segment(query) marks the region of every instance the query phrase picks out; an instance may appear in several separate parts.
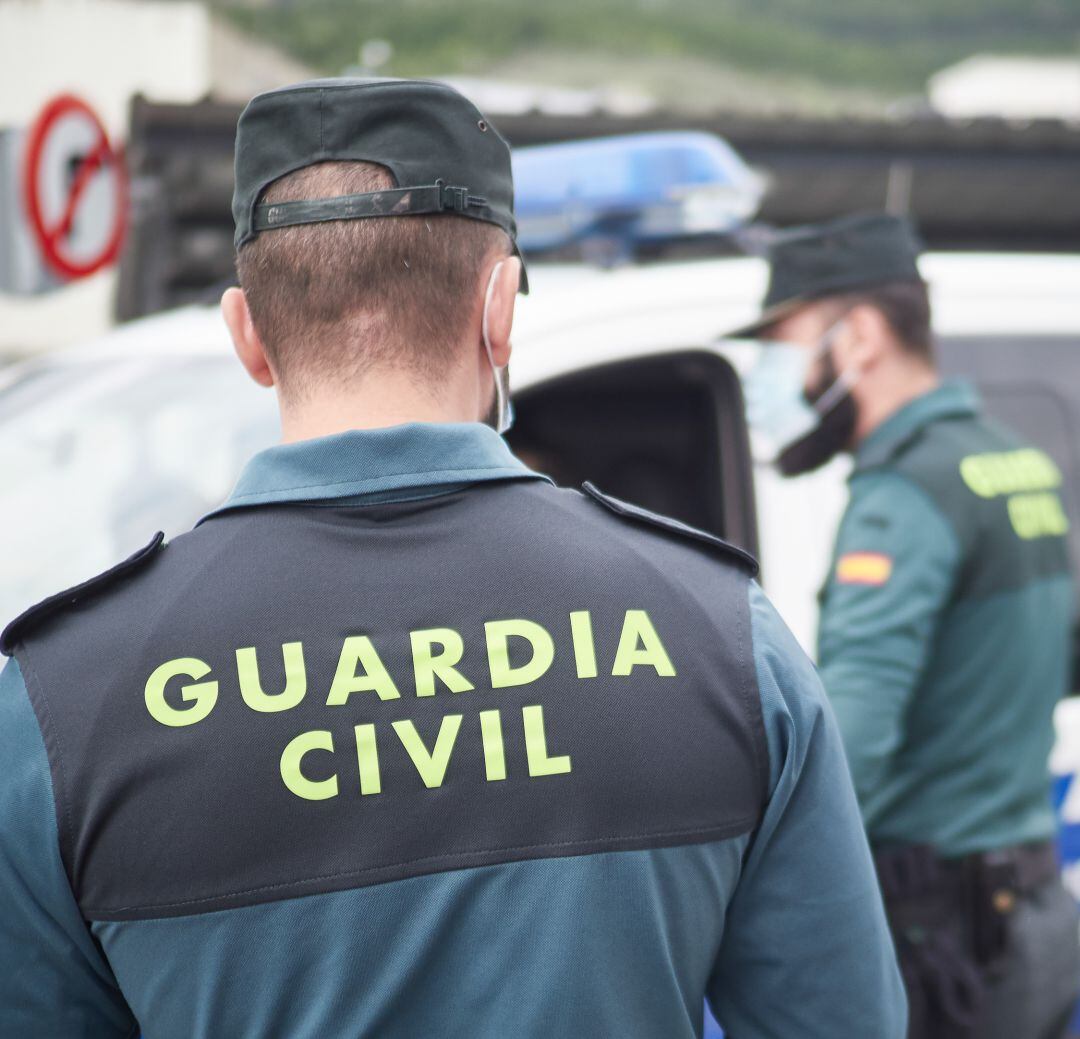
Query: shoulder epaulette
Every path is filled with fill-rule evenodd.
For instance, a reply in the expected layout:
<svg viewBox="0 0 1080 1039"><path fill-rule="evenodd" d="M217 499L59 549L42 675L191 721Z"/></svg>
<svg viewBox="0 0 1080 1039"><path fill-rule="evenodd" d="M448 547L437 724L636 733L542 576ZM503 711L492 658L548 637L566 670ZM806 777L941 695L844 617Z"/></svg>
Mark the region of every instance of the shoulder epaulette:
<svg viewBox="0 0 1080 1039"><path fill-rule="evenodd" d="M127 558L102 573L66 590L53 595L30 607L9 623L0 634L0 652L9 655L26 633L49 617L98 593L140 567L156 554L164 542L164 532L158 532L148 544Z"/></svg>
<svg viewBox="0 0 1080 1039"><path fill-rule="evenodd" d="M862 470L884 466L896 461L919 442L924 439L929 426L923 426L912 430L903 436L879 448L871 447L862 451L857 460L857 470Z"/></svg>
<svg viewBox="0 0 1080 1039"><path fill-rule="evenodd" d="M651 525L677 535L707 544L734 558L746 568L753 577L759 572L759 563L750 553L706 531L691 526L673 518L656 513L603 493L592 482L586 481L582 486L583 491L594 500L616 514L627 519Z"/></svg>

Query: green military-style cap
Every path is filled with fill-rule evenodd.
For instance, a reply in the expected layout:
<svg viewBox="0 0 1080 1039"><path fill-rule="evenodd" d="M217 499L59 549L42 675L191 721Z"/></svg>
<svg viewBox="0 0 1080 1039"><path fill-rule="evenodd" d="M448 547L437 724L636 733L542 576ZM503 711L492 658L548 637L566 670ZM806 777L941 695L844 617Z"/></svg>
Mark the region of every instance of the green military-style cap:
<svg viewBox="0 0 1080 1039"><path fill-rule="evenodd" d="M912 223L905 218L883 213L864 213L845 217L826 223L798 227L779 233L768 245L770 276L761 314L753 322L727 334L728 338L752 338L769 325L810 301L832 295L894 282L922 281L917 262L922 246Z"/></svg>
<svg viewBox="0 0 1080 1039"><path fill-rule="evenodd" d="M492 223L507 232L518 257L510 151L506 141L469 100L448 85L416 80L331 78L300 83L257 95L246 106L238 121L235 152L235 183L232 207L235 224L235 245L238 250L257 235L278 228L325 221L445 213ZM385 166L396 181L393 189L338 197L264 204L258 198L271 182L302 167L329 160L362 161ZM529 291L523 263L520 289Z"/></svg>

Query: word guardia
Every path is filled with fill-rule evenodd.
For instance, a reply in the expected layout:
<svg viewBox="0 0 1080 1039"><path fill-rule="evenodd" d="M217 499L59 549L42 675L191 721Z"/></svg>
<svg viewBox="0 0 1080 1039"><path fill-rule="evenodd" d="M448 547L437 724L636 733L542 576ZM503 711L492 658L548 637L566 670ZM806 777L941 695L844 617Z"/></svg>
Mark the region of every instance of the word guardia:
<svg viewBox="0 0 1080 1039"><path fill-rule="evenodd" d="M960 462L960 474L968 488L977 495L987 499L1005 496L1009 518L1015 534L1022 539L1029 540L1045 537L1060 537L1068 533L1069 523L1057 490L1062 484L1062 474L1050 457L1038 449L1026 448L1011 451L967 456Z"/></svg>
<svg viewBox="0 0 1080 1039"><path fill-rule="evenodd" d="M219 684L207 662L190 656L165 661L151 673L145 684L144 701L151 718L163 725L178 728L199 724L210 716L219 698ZM552 635L541 625L525 618L490 621L484 625L489 686L494 690L529 685L543 677L555 661L556 647ZM434 628L409 632L414 696L433 697L441 686L454 695L477 688L458 668L464 654L464 639L452 628ZM325 702L328 707L344 707L357 695L374 695L382 702L402 699L401 691L368 635L345 637ZM235 650L237 684L244 704L257 713L277 713L297 707L310 692L302 642L283 642L284 689L267 693L260 674L257 650L251 646ZM612 676L629 676L637 667L649 667L660 677L675 677L675 668L646 610L626 610L611 671ZM433 747L427 747L411 719L395 721L389 726L428 789L442 786L464 716L455 713L443 716ZM297 735L285 748L280 759L281 780L292 793L307 800L321 800L339 795L339 778L336 773L325 779L309 779L304 762L309 753L335 751L332 732L314 729ZM549 755L543 706L536 704L521 707L521 721L530 778L569 773L572 767L570 755ZM383 792L375 723L354 726L360 795L374 795ZM495 709L479 711L479 730L488 782L507 778L501 711ZM599 674L591 615L587 610L568 614L576 678L596 678ZM512 636L528 641L532 654L526 662L515 665L510 661L509 644ZM186 706L177 708L165 695L180 679L179 698Z"/></svg>

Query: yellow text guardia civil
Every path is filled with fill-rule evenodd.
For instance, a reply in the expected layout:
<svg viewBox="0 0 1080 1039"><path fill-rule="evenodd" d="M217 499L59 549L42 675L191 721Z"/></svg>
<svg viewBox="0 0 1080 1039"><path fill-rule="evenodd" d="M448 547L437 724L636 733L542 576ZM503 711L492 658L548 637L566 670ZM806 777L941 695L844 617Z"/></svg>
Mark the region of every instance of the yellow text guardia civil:
<svg viewBox="0 0 1080 1039"><path fill-rule="evenodd" d="M164 661L146 680L144 700L151 717L164 726L183 727L199 724L211 714L218 700L219 684L207 662L192 656ZM491 690L528 685L540 679L551 667L557 652L554 638L542 625L528 619L504 619L484 623L488 674ZM454 695L477 688L458 668L465 649L461 633L447 627L409 632L415 697L433 697L440 687ZM402 694L368 635L354 635L343 639L334 676L325 701L328 707L345 706L355 694L374 694L382 701L400 700ZM256 647L235 650L237 682L244 704L257 713L276 713L296 707L309 693L303 645L300 641L281 644L285 688L268 694L261 678ZM657 630L644 609L628 609L624 616L610 675L629 676L636 667L649 667L660 677L675 677L676 671ZM441 786L465 716L452 712L444 716L432 747L427 746L410 719L392 721L388 727L403 747L427 789ZM280 759L280 775L287 789L300 798L319 801L339 795L339 773L313 780L304 760L313 752L336 752L331 731L319 729L300 733L285 746ZM573 769L570 754L551 754L542 704L522 705L520 724L530 778L563 774ZM354 726L359 794L374 795L383 792L379 760L379 733L374 722ZM488 782L507 778L502 711L493 709L478 711L477 719ZM569 612L570 644L578 679L596 678L599 673L590 611ZM525 664L511 665L509 647L511 637L527 640L532 654ZM184 707L174 706L176 684Z"/></svg>

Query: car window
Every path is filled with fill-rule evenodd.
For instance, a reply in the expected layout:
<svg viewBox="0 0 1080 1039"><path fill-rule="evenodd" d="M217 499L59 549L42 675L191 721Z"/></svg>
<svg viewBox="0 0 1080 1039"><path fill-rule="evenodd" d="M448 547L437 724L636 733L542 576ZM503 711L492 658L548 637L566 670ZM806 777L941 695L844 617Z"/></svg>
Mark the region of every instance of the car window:
<svg viewBox="0 0 1080 1039"><path fill-rule="evenodd" d="M227 496L246 458L276 440L278 425L272 396L249 381L232 358L118 360L90 363L46 363L28 370L0 393L0 510L5 557L0 593L0 624L27 606L108 567L147 542L157 529L175 537Z"/></svg>
<svg viewBox="0 0 1080 1039"><path fill-rule="evenodd" d="M725 537L754 554L758 549L751 468L736 375L728 361L710 351L691 351L619 361L571 372L524 390L515 396L516 422L508 437L511 446L531 466L550 475L558 484L575 487L590 479L605 492Z"/></svg>

